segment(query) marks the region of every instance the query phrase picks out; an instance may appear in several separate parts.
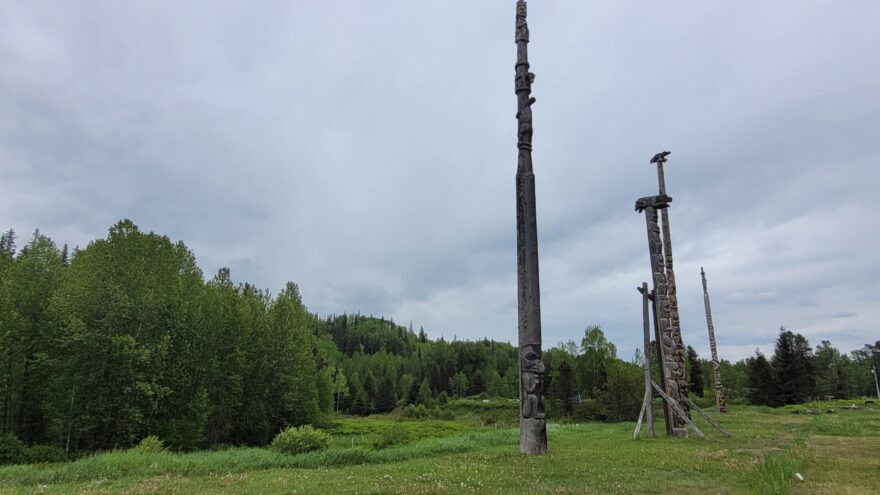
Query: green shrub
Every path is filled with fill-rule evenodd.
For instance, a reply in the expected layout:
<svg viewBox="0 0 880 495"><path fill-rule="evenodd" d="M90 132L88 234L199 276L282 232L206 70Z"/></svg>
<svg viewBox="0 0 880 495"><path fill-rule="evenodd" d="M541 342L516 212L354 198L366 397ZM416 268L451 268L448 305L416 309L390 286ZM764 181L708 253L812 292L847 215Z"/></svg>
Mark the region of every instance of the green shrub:
<svg viewBox="0 0 880 495"><path fill-rule="evenodd" d="M69 461L67 454L64 449L56 446L42 445L34 445L24 450L22 459L24 463L33 464L65 462Z"/></svg>
<svg viewBox="0 0 880 495"><path fill-rule="evenodd" d="M11 464L17 464L23 462L23 459L25 448L23 444L15 435L9 434L0 435L0 465Z"/></svg>
<svg viewBox="0 0 880 495"><path fill-rule="evenodd" d="M414 419L424 419L429 417L430 413L424 405L420 404L418 405L410 404L404 408L403 413L404 417Z"/></svg>
<svg viewBox="0 0 880 495"><path fill-rule="evenodd" d="M451 411L447 410L446 408L436 407L430 411L431 417L435 419L446 420L451 420L455 419L455 414Z"/></svg>
<svg viewBox="0 0 880 495"><path fill-rule="evenodd" d="M392 428L384 430L374 441L372 446L376 449L382 449L397 445L407 444L413 440L413 435L409 430L402 428Z"/></svg>
<svg viewBox="0 0 880 495"><path fill-rule="evenodd" d="M494 426L512 426L519 421L516 415L506 410L495 409L493 410L488 410L480 415L480 419L485 425Z"/></svg>
<svg viewBox="0 0 880 495"><path fill-rule="evenodd" d="M271 448L277 452L285 454L294 455L327 448L330 441L330 435L323 431L317 430L310 425L298 427L288 427L276 435L271 444Z"/></svg>
<svg viewBox="0 0 880 495"><path fill-rule="evenodd" d="M141 442L137 445L136 450L143 453L157 453L166 451L166 448L162 440L160 440L156 435L150 435L141 440Z"/></svg>
<svg viewBox="0 0 880 495"><path fill-rule="evenodd" d="M600 421L605 420L603 406L593 399L584 399L580 403L575 404L572 415L572 420L583 421Z"/></svg>

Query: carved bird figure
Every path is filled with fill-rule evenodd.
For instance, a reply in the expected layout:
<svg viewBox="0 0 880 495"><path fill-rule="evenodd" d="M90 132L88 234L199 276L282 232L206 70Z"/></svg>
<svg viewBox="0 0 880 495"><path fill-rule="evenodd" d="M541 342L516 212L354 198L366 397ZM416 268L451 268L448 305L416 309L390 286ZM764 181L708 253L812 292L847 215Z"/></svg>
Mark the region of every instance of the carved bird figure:
<svg viewBox="0 0 880 495"><path fill-rule="evenodd" d="M669 151L664 151L654 155L650 162L652 164L656 163L661 162L661 163L666 161L666 157L672 153Z"/></svg>

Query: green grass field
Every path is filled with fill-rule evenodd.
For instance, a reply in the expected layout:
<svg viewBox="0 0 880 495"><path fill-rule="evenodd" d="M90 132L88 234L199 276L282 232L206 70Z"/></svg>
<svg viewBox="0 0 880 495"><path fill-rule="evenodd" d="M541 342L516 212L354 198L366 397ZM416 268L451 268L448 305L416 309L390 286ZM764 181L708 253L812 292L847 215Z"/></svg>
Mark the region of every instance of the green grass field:
<svg viewBox="0 0 880 495"><path fill-rule="evenodd" d="M696 421L708 439L671 440L664 437L660 420L658 438L631 440L634 423L549 425L549 455L531 458L518 453L518 431L514 428L491 428L472 417L459 420L401 420L395 417L343 418L330 430L334 438L328 450L295 456L282 455L266 449L242 448L185 454L120 451L91 456L70 463L0 467L0 493L181 493L318 493L327 495L339 493L627 493L727 494L750 493L880 494L880 409L868 407L853 411L837 408L834 414L824 412L834 404L822 404L811 407L822 412L816 415L798 414L811 406L777 409L734 406L726 415L715 415L734 436L726 439L697 417ZM371 448L373 438L392 428L409 430L409 444L383 449ZM805 481L794 478L800 472Z"/></svg>

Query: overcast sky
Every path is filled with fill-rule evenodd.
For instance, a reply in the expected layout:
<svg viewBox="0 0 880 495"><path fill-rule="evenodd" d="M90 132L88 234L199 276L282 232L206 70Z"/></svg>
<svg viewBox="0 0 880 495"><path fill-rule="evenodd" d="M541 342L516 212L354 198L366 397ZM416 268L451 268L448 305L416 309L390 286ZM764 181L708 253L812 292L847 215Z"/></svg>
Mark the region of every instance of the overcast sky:
<svg viewBox="0 0 880 495"><path fill-rule="evenodd" d="M244 2L112 1L54 2L6 0L0 4L0 229L14 228L24 238L36 227L60 244L84 246L121 218L188 244L208 278L221 266L230 267L234 279L278 291L288 279L298 283L308 308L322 314L358 311L424 327L432 337L516 341L514 0ZM641 342L641 302L635 287L650 276L644 217L632 210L636 198L657 193L656 172L649 160L658 150L672 150L666 174L684 341L709 357L699 269L706 267L721 358L745 358L757 347L770 353L780 324L805 335L814 346L825 338L845 352L880 339L880 227L877 188L880 181L880 30L880 3L874 1L602 2L532 0L529 6L534 105L534 135L544 347L582 336L586 324L600 324L627 360Z"/></svg>

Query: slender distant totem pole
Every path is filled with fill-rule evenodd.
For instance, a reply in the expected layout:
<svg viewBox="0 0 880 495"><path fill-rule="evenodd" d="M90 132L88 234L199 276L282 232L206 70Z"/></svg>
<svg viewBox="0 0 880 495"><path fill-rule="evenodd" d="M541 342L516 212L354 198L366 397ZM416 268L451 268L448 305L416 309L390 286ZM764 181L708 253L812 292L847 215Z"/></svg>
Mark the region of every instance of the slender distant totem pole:
<svg viewBox="0 0 880 495"><path fill-rule="evenodd" d="M655 322L659 335L658 346L661 375L664 390L666 395L681 405L680 381L685 376L683 360L677 360L676 347L672 331L667 279L663 254L663 243L660 232L658 210L666 208L673 198L662 195L639 198L635 205L636 211L645 213L653 284ZM687 437L688 433L682 418L671 412L669 401L664 401L666 429L668 436Z"/></svg>
<svg viewBox="0 0 880 495"><path fill-rule="evenodd" d="M683 365L685 353L685 347L682 339L677 298L677 288L673 265L672 245L667 203L667 207L659 209L662 221L663 245L665 271L667 279L667 292L669 307L671 334L675 344L675 360ZM657 165L659 196L666 196L665 178L663 166L667 157L671 152L665 151L654 155L650 162ZM684 396L688 396L688 385L685 372L681 374L679 381L679 392ZM684 410L689 411L686 403L681 405Z"/></svg>
<svg viewBox="0 0 880 495"><path fill-rule="evenodd" d="M715 385L716 405L718 412L722 413L726 412L726 405L723 394L723 385L722 385L720 364L717 353L716 341L714 331L714 327L711 312L710 301L707 287L707 283L705 273L701 266L701 275L704 294L704 302L711 353L712 357Z"/></svg>
<svg viewBox="0 0 880 495"><path fill-rule="evenodd" d="M517 47L517 60L515 66L515 92L517 96L518 144L518 164L516 178L517 222L518 330L520 373L520 451L527 454L545 454L547 449L544 400L544 379L546 368L542 360L540 302L535 191L531 152L532 148L532 114L531 107L535 100L531 95L531 86L535 77L529 70L528 54L529 32L527 22L527 8L525 0L518 0L516 7L515 40Z"/></svg>

